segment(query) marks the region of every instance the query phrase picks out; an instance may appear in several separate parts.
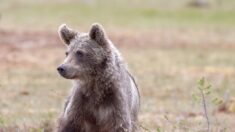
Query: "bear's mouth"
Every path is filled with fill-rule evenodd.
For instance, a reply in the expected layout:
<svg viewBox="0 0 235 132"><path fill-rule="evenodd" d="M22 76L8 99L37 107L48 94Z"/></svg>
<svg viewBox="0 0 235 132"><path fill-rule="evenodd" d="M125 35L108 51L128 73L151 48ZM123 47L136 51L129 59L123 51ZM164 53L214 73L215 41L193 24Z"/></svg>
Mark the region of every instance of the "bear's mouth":
<svg viewBox="0 0 235 132"><path fill-rule="evenodd" d="M68 79L75 79L77 77L74 76L70 76L65 74L67 73L59 73L63 78Z"/></svg>

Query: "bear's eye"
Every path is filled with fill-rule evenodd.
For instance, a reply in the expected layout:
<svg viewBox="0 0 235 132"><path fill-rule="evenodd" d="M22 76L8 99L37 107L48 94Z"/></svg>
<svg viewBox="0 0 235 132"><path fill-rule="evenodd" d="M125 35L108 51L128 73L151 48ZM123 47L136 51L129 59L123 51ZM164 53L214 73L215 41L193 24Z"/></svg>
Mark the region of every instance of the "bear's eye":
<svg viewBox="0 0 235 132"><path fill-rule="evenodd" d="M83 52L81 51L76 51L76 56L78 57L82 57L83 56Z"/></svg>
<svg viewBox="0 0 235 132"><path fill-rule="evenodd" d="M67 57L69 53L67 52L65 53L66 57Z"/></svg>

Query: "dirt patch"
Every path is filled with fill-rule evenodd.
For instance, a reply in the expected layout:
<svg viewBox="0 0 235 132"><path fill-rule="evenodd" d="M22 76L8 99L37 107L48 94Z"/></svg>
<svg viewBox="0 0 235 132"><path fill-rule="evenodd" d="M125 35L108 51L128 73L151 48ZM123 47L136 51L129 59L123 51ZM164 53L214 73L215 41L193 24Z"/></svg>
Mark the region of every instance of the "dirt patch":
<svg viewBox="0 0 235 132"><path fill-rule="evenodd" d="M235 48L235 32L230 31L210 30L200 30L196 31L191 29L155 29L157 30L139 32L133 31L127 30L129 31L121 31L111 30L108 34L112 40L117 46L128 47L141 47L139 48L148 47L160 47L170 48L199 47L210 48L214 47L217 48L221 47L228 48ZM45 31L17 31L1 30L0 33L1 38L0 39L0 46L6 45L21 49L29 49L45 47L54 47L63 46L57 44L61 42L58 36L57 32Z"/></svg>
<svg viewBox="0 0 235 132"><path fill-rule="evenodd" d="M150 48L154 48L152 47L161 48L235 48L235 32L230 31L214 30L205 30L201 29L196 31L192 29L155 29L155 30L139 32L129 31L125 32L119 31L121 32L112 32L110 36L117 45L123 46L127 46L145 48L143 47Z"/></svg>
<svg viewBox="0 0 235 132"><path fill-rule="evenodd" d="M30 49L42 47L47 46L52 46L58 43L59 42L59 38L57 34L56 33L46 32L37 32L19 31L11 31L1 30L0 33L1 38L0 39L1 44L0 46L4 45L8 45L8 46L20 49Z"/></svg>

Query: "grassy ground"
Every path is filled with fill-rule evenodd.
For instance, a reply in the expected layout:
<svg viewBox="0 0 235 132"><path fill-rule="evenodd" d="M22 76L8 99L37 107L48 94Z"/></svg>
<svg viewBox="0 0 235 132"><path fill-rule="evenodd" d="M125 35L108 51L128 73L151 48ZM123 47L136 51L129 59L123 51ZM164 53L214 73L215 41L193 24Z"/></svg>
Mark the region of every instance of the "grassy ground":
<svg viewBox="0 0 235 132"><path fill-rule="evenodd" d="M226 5L221 4L216 6L213 5L207 9L200 9L190 8L185 1L181 0L181 6L172 1L166 2L162 1L162 3L158 2L151 2L150 0L146 2L140 2L134 1L129 4L126 4L122 1L117 2L101 0L106 2L86 3L82 3L60 2L55 3L51 2L37 2L31 3L27 2L18 2L14 1L10 2L2 2L1 6L2 18L2 24L5 26L12 26L15 28L14 24L18 24L26 28L40 28L45 27L56 28L58 24L64 22L76 25L81 25L88 26L91 22L97 21L110 26L128 27L137 28L150 28L150 29L154 26L170 26L177 27L181 26L192 27L225 27L230 28L234 26L235 20L234 16L235 12L233 8L235 4L231 1L221 3L226 3ZM170 3L174 4L171 6L168 4Z"/></svg>
<svg viewBox="0 0 235 132"><path fill-rule="evenodd" d="M57 2L57 3L41 1L36 3L29 0L25 1L0 1L1 12L0 28L0 57L1 61L0 70L0 131L29 131L52 131L57 118L61 110L68 91L71 85L69 81L62 78L57 74L56 67L64 58L64 52L65 48L61 43L56 33L57 27L60 23L65 22L70 24L74 27L78 26L81 31L87 31L92 22L98 21L104 24L107 29L109 35L121 51L132 72L136 77L140 88L141 96L141 104L140 123L145 127L152 132L159 131L191 132L205 131L206 124L202 108L200 103L195 103L192 98L192 94L197 92L197 80L204 75L213 85L213 96L223 97L228 90L231 109L220 111L218 106L208 103L212 127L214 132L221 131L230 132L235 129L234 119L235 119L233 98L235 94L234 81L235 83L235 62L234 58L235 54L235 34L234 29L235 17L235 10L231 8L234 2L228 0L219 6L214 3L207 9L199 9L186 7L186 1L182 0L179 3L168 0L172 4L167 4L167 1L160 0L156 2L149 0L146 2L134 0L131 7L123 1L116 1L116 5L106 1L105 5L88 3L73 4L69 2Z"/></svg>

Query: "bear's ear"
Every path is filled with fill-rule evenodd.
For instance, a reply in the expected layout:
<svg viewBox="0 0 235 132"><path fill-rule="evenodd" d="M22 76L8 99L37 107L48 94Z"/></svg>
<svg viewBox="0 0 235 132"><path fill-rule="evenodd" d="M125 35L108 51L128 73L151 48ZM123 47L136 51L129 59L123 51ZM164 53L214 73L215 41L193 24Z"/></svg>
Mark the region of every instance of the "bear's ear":
<svg viewBox="0 0 235 132"><path fill-rule="evenodd" d="M102 46L106 46L108 43L108 39L105 32L103 28L100 24L96 23L92 24L89 34L90 38L94 40L99 44Z"/></svg>
<svg viewBox="0 0 235 132"><path fill-rule="evenodd" d="M77 33L71 29L66 26L66 24L63 24L59 27L58 32L61 39L62 40L63 40L65 44L69 45L72 39L74 39Z"/></svg>

